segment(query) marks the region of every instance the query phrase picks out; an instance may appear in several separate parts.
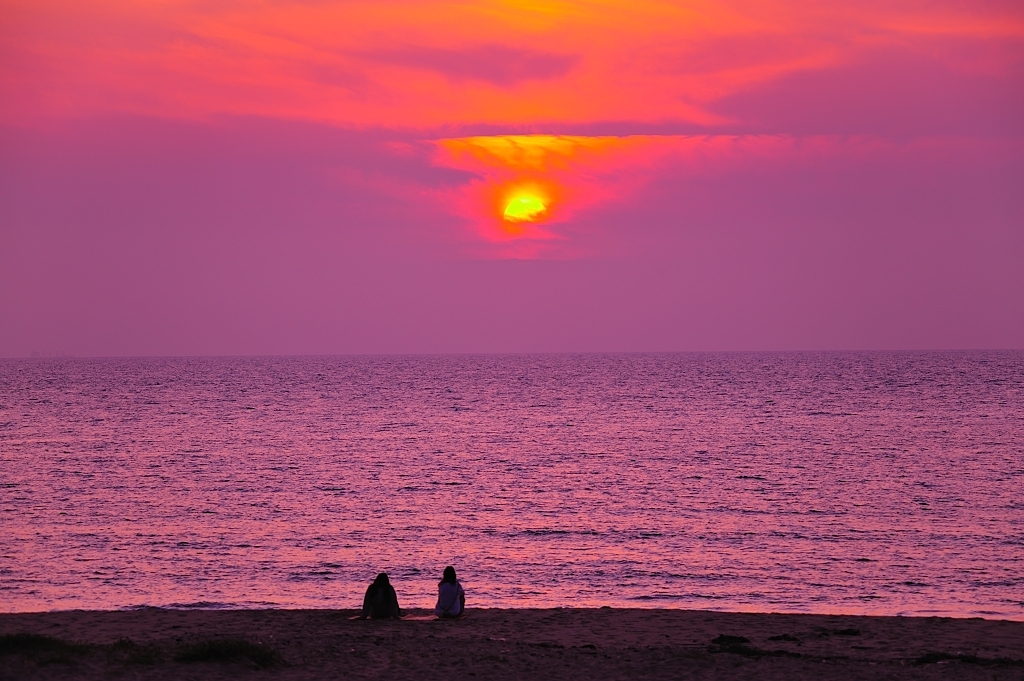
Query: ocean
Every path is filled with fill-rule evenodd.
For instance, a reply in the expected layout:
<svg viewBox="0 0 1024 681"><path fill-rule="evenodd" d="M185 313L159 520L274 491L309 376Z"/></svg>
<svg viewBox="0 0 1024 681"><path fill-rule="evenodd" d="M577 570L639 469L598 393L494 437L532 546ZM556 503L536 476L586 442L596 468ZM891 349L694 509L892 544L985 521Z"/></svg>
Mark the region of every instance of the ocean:
<svg viewBox="0 0 1024 681"><path fill-rule="evenodd" d="M471 607L639 607L771 612L956 616L1024 620L1024 352L621 354L75 359L0 360L0 611L144 608L355 608L377 571L388 571L403 607L432 607L443 567L455 565Z"/></svg>

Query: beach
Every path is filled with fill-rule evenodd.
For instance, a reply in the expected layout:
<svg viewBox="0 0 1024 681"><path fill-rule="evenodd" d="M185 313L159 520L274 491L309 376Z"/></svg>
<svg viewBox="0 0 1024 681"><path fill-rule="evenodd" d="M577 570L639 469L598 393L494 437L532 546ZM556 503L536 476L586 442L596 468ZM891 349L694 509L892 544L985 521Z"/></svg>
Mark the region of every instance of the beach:
<svg viewBox="0 0 1024 681"><path fill-rule="evenodd" d="M265 678L447 679L465 676L484 679L687 679L856 679L891 678L1024 679L1024 622L975 619L738 613L659 609L476 609L459 621L435 621L426 610L408 611L403 621L359 621L354 610L176 610L151 608L125 611L77 611L0 614L0 677L13 679L118 678L176 679Z"/></svg>

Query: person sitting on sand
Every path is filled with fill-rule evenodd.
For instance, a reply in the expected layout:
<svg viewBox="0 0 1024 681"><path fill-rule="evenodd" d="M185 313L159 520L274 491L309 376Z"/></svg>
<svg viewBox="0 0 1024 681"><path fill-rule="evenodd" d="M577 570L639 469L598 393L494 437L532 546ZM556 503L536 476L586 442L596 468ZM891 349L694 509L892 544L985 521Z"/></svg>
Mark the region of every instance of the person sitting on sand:
<svg viewBox="0 0 1024 681"><path fill-rule="evenodd" d="M388 575L383 572L378 574L373 583L367 588L364 598L360 619L399 619L401 615L396 592L389 581Z"/></svg>
<svg viewBox="0 0 1024 681"><path fill-rule="evenodd" d="M439 585L439 594L435 612L438 617L444 619L453 619L463 616L465 611L465 593L463 588L457 580L454 567L448 565L443 572L443 577Z"/></svg>

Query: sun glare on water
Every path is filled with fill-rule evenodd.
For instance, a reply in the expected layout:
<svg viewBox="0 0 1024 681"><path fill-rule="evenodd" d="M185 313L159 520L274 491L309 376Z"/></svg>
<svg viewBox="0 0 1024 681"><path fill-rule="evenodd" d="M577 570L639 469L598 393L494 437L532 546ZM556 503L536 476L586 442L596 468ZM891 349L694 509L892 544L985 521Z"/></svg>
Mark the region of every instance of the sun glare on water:
<svg viewBox="0 0 1024 681"><path fill-rule="evenodd" d="M504 213L504 220L511 222L531 222L536 220L543 215L547 211L547 207L541 199L535 196L529 195L521 195L513 198L506 207Z"/></svg>

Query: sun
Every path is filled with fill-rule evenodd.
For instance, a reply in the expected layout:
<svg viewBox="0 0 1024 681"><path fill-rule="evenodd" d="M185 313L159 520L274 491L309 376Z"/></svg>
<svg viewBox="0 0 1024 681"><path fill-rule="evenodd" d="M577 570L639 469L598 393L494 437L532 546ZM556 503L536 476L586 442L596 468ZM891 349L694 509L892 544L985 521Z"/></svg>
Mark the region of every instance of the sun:
<svg viewBox="0 0 1024 681"><path fill-rule="evenodd" d="M536 195L528 194L518 194L509 201L504 211L503 217L505 221L514 223L523 222L534 222L543 216L548 210L547 206L543 200Z"/></svg>

